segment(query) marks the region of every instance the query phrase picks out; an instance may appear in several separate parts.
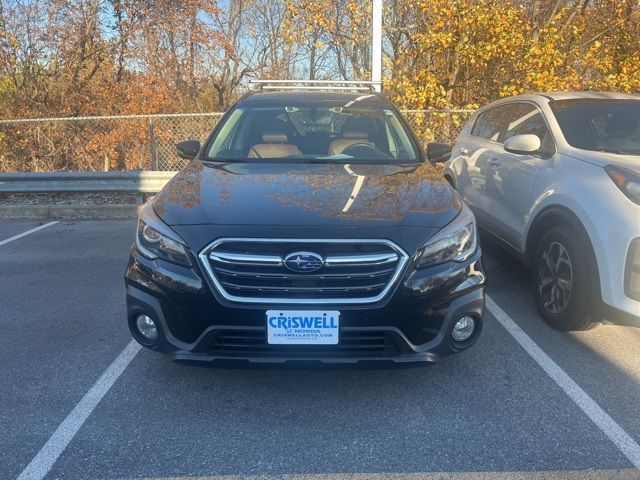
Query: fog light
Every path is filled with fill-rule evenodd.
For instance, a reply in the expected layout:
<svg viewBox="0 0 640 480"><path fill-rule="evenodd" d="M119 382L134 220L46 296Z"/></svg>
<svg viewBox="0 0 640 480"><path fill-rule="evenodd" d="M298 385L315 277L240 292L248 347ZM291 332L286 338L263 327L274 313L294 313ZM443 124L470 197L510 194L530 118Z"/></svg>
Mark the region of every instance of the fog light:
<svg viewBox="0 0 640 480"><path fill-rule="evenodd" d="M475 330L476 322L472 317L466 316L460 319L454 326L452 333L452 336L454 340L459 342L463 342L467 340L471 337Z"/></svg>
<svg viewBox="0 0 640 480"><path fill-rule="evenodd" d="M158 332L157 327L155 323L149 316L143 315L139 315L136 320L136 326L141 336L148 340L153 341L158 338Z"/></svg>
<svg viewBox="0 0 640 480"><path fill-rule="evenodd" d="M626 296L640 302L640 238L636 238L631 243L627 257L625 272L625 292Z"/></svg>
<svg viewBox="0 0 640 480"><path fill-rule="evenodd" d="M631 293L636 295L640 294L640 273L635 272L631 272L631 273L628 286Z"/></svg>

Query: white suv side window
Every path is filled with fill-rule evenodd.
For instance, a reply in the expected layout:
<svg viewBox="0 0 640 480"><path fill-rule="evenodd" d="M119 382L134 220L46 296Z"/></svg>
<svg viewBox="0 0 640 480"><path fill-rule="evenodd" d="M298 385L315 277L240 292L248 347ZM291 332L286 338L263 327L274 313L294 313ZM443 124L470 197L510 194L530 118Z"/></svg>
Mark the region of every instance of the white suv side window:
<svg viewBox="0 0 640 480"><path fill-rule="evenodd" d="M505 131L509 129L515 118L522 116L518 112L514 110L523 105L527 107L527 104L521 104L509 103L494 107L480 114L477 119L470 134L494 142L500 143L504 142L503 136Z"/></svg>
<svg viewBox="0 0 640 480"><path fill-rule="evenodd" d="M519 102L500 105L481 113L478 117L471 131L471 135L503 144L511 136L522 134L535 134L541 139L541 154L555 154L555 144L540 111L533 104Z"/></svg>
<svg viewBox="0 0 640 480"><path fill-rule="evenodd" d="M497 141L505 123L505 112L507 105L502 105L497 107L487 110L479 114L471 131L471 135L474 136L493 141Z"/></svg>
<svg viewBox="0 0 640 480"><path fill-rule="evenodd" d="M555 144L546 123L540 110L533 105L528 103L514 103L508 105L509 107L507 123L500 134L497 141L502 144L509 138L516 135L531 134L538 136L541 142L540 154L552 155L555 151Z"/></svg>

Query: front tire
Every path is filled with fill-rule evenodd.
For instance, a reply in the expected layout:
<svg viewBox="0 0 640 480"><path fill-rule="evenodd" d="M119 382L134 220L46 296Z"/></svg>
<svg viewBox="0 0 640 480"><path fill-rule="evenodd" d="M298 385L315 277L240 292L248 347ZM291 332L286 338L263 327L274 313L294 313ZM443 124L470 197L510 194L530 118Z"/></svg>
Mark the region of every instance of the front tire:
<svg viewBox="0 0 640 480"><path fill-rule="evenodd" d="M589 239L582 231L567 225L552 227L541 239L534 254L532 265L535 301L545 322L555 329L566 331L588 330L597 325L600 320L597 315L599 296L597 266Z"/></svg>

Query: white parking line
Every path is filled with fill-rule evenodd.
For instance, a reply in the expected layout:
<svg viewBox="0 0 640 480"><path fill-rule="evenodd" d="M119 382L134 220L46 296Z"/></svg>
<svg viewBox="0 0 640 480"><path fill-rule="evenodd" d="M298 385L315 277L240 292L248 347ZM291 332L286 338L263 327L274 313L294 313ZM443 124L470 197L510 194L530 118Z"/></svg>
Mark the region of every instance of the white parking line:
<svg viewBox="0 0 640 480"><path fill-rule="evenodd" d="M640 469L640 446L556 363L521 329L511 317L498 306L488 295L486 301L488 310L522 347L576 404L609 438L622 452L636 469ZM142 348L133 339L124 349L67 416L46 443L16 480L39 480L44 478L95 408ZM38 227L45 228L49 224Z"/></svg>
<svg viewBox="0 0 640 480"><path fill-rule="evenodd" d="M59 223L59 221L52 221L29 230L4 240L0 241L0 246L4 245L30 234Z"/></svg>
<svg viewBox="0 0 640 480"><path fill-rule="evenodd" d="M88 417L131 362L141 348L139 344L132 340L130 342L67 416L42 448L19 476L17 480L28 480L43 479L74 437Z"/></svg>
<svg viewBox="0 0 640 480"><path fill-rule="evenodd" d="M496 304L488 295L486 301L487 309L521 346L595 424L599 427L630 461L636 469L640 469L640 447L626 431L616 422L556 363L518 326L515 321Z"/></svg>

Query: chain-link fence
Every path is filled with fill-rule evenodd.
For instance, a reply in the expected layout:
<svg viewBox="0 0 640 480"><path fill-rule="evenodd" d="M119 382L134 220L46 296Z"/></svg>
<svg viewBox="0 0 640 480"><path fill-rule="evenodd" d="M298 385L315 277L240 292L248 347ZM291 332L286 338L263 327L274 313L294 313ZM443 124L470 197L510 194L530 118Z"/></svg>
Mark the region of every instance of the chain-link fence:
<svg viewBox="0 0 640 480"><path fill-rule="evenodd" d="M461 129L473 114L474 110L464 109L452 109L448 110L403 110L402 113L410 126L423 144L434 141L446 143L453 143Z"/></svg>
<svg viewBox="0 0 640 480"><path fill-rule="evenodd" d="M180 170L187 162L177 156L175 144L186 139L204 140L221 117L222 113L149 115L0 120L0 172L102 171L125 170ZM471 110L405 110L403 114L422 142L434 141L451 142L471 114Z"/></svg>

